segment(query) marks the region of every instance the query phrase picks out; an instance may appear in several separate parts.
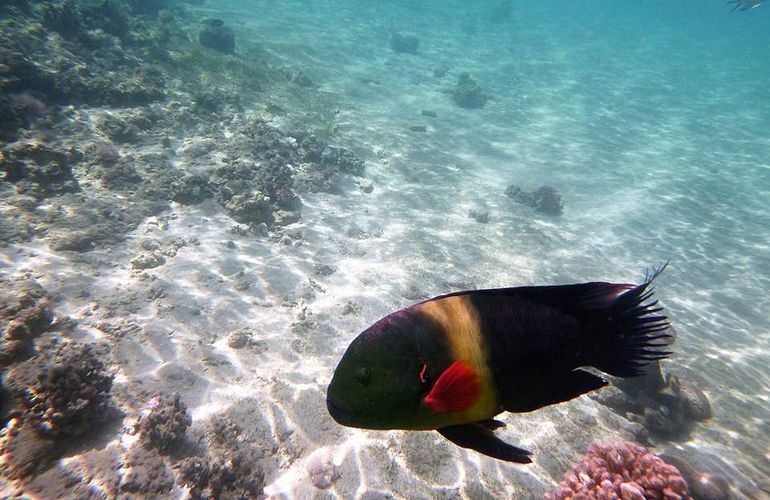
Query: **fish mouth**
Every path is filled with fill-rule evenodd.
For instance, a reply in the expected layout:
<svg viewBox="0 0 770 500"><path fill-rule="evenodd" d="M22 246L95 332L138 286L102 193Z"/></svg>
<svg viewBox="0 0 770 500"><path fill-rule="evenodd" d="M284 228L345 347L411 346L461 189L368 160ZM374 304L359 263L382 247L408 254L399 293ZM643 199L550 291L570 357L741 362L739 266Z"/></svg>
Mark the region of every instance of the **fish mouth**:
<svg viewBox="0 0 770 500"><path fill-rule="evenodd" d="M343 425L351 425L351 418L353 411L333 399L331 396L327 395L326 401L327 405L327 409L329 413L336 422Z"/></svg>

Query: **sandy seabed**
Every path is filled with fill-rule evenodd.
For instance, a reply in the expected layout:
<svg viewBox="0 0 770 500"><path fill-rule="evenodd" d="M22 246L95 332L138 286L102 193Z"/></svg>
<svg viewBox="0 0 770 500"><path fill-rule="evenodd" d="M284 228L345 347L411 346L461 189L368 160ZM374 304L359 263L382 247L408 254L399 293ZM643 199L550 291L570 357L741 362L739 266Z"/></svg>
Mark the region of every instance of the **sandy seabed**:
<svg viewBox="0 0 770 500"><path fill-rule="evenodd" d="M3 143L4 182L0 183L4 342L11 342L19 355L4 360L3 495L271 496L292 498L542 498L593 442L646 438L659 451L691 457L694 466L721 473L731 481L735 498L766 498L770 324L765 198L769 141L729 157L730 177L717 175L731 148L747 139L740 130L725 138L690 126L704 115L726 127L737 123L763 124L762 110L739 104L753 89L715 76L709 90L681 101L685 89L644 90L649 82L669 82L676 57L662 66L651 63L658 53L652 41L630 59L603 47L590 32L577 30L564 35L573 45L560 45L543 25L518 30L515 35L472 16L466 24L444 13L410 16L405 7L340 7L325 17L292 1L257 12L250 5L184 6L165 21L130 20L136 45L101 26L112 55L92 56L79 40L46 24L44 11L14 11L2 27L28 49L27 59L14 58L20 47L5 43L2 62L9 105L27 111L14 136ZM671 261L656 287L679 336L674 357L662 367L705 392L714 415L675 436L651 435L642 417L609 404L616 393L589 397L523 415L504 414L500 437L534 452L534 465L510 465L460 449L433 432L370 432L339 427L326 412L325 390L334 366L354 336L380 316L429 296L466 288L593 281L638 282L647 267ZM90 79L93 101L16 87L7 75L22 75L21 83L46 81L42 54L54 51L64 61L87 62L100 77ZM550 217L505 195L510 184L533 190L548 184L562 193L565 213ZM196 42L202 19L219 17L237 36L235 56L202 50ZM492 99L481 110L459 108L451 97L461 72L469 72ZM149 63L161 74L143 73L135 89L109 79L110 64L126 69L124 58ZM396 30L418 33L421 43L418 54L395 53L387 42ZM47 394L88 394L90 405L71 405L57 414ZM83 83L69 72L52 88L59 93ZM594 50L608 52L591 70L583 63ZM166 59L152 59L161 46Z"/></svg>

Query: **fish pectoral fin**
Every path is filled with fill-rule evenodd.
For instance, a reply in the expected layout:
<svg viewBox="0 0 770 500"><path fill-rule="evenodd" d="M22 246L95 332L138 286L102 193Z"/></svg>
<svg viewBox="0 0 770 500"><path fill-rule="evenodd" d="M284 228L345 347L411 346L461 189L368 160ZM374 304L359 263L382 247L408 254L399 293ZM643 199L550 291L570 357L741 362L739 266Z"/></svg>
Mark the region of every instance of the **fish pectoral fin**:
<svg viewBox="0 0 770 500"><path fill-rule="evenodd" d="M533 462L529 456L531 452L511 445L497 438L490 427L490 424L495 422L499 424L502 422L492 420L445 427L436 430L443 436L450 441L461 447L475 450L485 455L505 461L525 464Z"/></svg>
<svg viewBox="0 0 770 500"><path fill-rule="evenodd" d="M515 412L528 412L549 405L568 401L581 395L606 386L608 382L604 379L581 369L576 369L565 375L542 380L533 384L516 384L522 389L513 394L503 396L503 408L508 411Z"/></svg>

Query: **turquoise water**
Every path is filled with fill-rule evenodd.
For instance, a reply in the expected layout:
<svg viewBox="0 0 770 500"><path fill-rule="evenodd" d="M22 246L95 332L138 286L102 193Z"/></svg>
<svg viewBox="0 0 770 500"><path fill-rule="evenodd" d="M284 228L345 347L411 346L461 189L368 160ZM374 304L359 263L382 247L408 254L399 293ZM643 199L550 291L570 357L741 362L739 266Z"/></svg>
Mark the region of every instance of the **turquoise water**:
<svg viewBox="0 0 770 500"><path fill-rule="evenodd" d="M770 473L767 460L770 375L770 293L770 65L768 61L770 9L732 12L721 2L512 2L510 20L489 18L496 2L414 2L305 2L217 4L215 8L224 19L240 20L248 40L301 65L340 101L339 127L349 137L379 147L389 164L375 166L375 200L365 204L369 220L384 230L362 261L393 262L376 284L383 312L403 304L403 299L387 299L394 273L419 281L431 292L442 292L442 280L484 286L526 282L564 282L605 277L635 280L644 267L669 259L671 264L658 287L679 336L673 366L685 368L703 379L716 416L696 438L758 480ZM563 192L566 214L557 220L524 219L510 212L501 194L507 182L533 187L551 183ZM446 92L460 71L468 71L492 98L482 110L465 110L453 106ZM393 31L416 34L421 42L417 54L395 54L386 46ZM492 208L492 222L482 227L464 216L476 204ZM407 125L427 123L427 134L408 134ZM421 109L436 110L438 119L419 116ZM449 68L446 78L432 75L436 67ZM338 214L318 214L322 222Z"/></svg>
<svg viewBox="0 0 770 500"><path fill-rule="evenodd" d="M510 19L490 19L496 2L331 2L235 3L212 6L223 18L243 23L239 29L250 42L303 66L339 103L338 125L346 137L375 147L381 158L371 157L375 191L370 199L350 207L329 206L316 216L321 226L344 213L368 213L361 218L383 232L356 263L391 262L371 280L365 280L368 294L377 295L377 314L401 306L397 278L420 282L425 291L439 293L449 284L485 286L527 282L566 282L584 279L637 279L643 267L670 259L670 268L660 280L659 293L679 334L677 352L670 365L696 375L712 400L715 416L693 439L757 480L768 476L770 361L770 293L770 66L767 59L770 9L732 12L721 2L604 2L512 2ZM512 211L502 192L510 181L530 188L549 183L563 192L566 213L558 219L524 217ZM447 93L459 72L468 71L492 98L482 110L464 110L453 105ZM421 40L417 54L396 54L386 46L393 31L415 34ZM492 221L479 226L465 215L475 205L490 208ZM408 133L411 124L427 124L426 134ZM435 110L436 119L419 116L422 109ZM434 68L449 69L446 77L435 77ZM348 291L358 296L360 285Z"/></svg>
<svg viewBox="0 0 770 500"><path fill-rule="evenodd" d="M315 84L311 92L275 85L241 93L242 110L217 114L210 123L173 139L175 167L207 173L223 162L228 134L252 114L268 116L271 102L305 114L307 127L333 130L331 143L351 149L365 162L370 194L345 177L338 193L302 193L302 219L271 239L230 231L232 222L216 204L175 205L143 221L122 244L92 251L93 262L48 250L43 239L4 246L2 269L11 274L29 271L58 296L60 310L84 325L81 337L98 328L98 313L87 312L92 301L148 331L173 331L160 341L149 333L134 345L115 340L120 382L157 377L159 387L181 392L197 424L251 396L260 403L248 403L281 441L274 465L266 466L267 493L302 498L322 495L307 484L307 462L334 463L339 476L328 493L337 497L425 498L442 494L471 498L543 496L594 439L629 438L619 430L628 422L590 398L524 415L506 415L505 439L535 451L535 464L525 467L503 464L445 445L434 433L369 432L337 428L324 412L323 397L334 366L354 336L381 316L423 298L464 288L591 281L639 282L646 269L669 260L668 270L657 280L657 293L677 333L674 355L662 368L696 384L709 397L714 415L679 440L655 439L655 447L701 454L732 482L734 498L765 498L770 470L770 45L770 5L739 13L720 0L510 2L509 17L499 2L429 1L239 1L188 5L192 38L202 17L221 18L236 35L236 60L301 71ZM181 249L147 278L132 272L128 263L144 238L196 237L202 246ZM548 184L559 190L565 205L562 216L545 216L512 201L504 192L511 182L529 191ZM468 72L489 98L482 109L464 109L452 102L451 93L461 73ZM228 348L227 332L246 326L256 329L264 349L246 354ZM100 295L147 289L157 279L166 289L160 300L135 299L136 308ZM200 377L188 386L159 375L158 366L181 365ZM395 32L417 36L417 54L394 52L389 41ZM206 162L197 163L184 151L208 140ZM269 122L283 131L297 125L288 116L275 112ZM160 151L149 137L130 151ZM483 224L468 215L472 209L490 214ZM100 118L103 108L85 106L82 112ZM216 369L205 364L215 358L228 360ZM236 280L250 280L251 289L234 287ZM329 274L315 271L320 263L335 269Z"/></svg>

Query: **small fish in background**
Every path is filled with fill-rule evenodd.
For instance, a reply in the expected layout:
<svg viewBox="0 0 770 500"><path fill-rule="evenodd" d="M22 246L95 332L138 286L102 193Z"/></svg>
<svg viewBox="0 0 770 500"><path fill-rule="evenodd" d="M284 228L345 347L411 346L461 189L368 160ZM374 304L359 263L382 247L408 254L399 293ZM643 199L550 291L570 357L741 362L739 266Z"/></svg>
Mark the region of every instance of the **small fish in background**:
<svg viewBox="0 0 770 500"><path fill-rule="evenodd" d="M758 7L762 4L762 0L730 0L726 3L730 4L734 4L734 8L731 10L739 10L744 11L753 9Z"/></svg>
<svg viewBox="0 0 770 500"><path fill-rule="evenodd" d="M337 366L327 392L327 408L332 417L341 425L369 429L435 430L456 444L508 462L531 463L530 452L501 441L492 432L505 424L492 418L503 412L529 412L548 405L560 403L605 386L607 380L581 368L594 367L607 374L622 377L640 376L646 364L667 357L673 339L668 320L653 297L652 281L665 269L665 264L649 274L640 285L597 282L558 286L535 286L455 292L430 299L383 317L354 339Z"/></svg>

